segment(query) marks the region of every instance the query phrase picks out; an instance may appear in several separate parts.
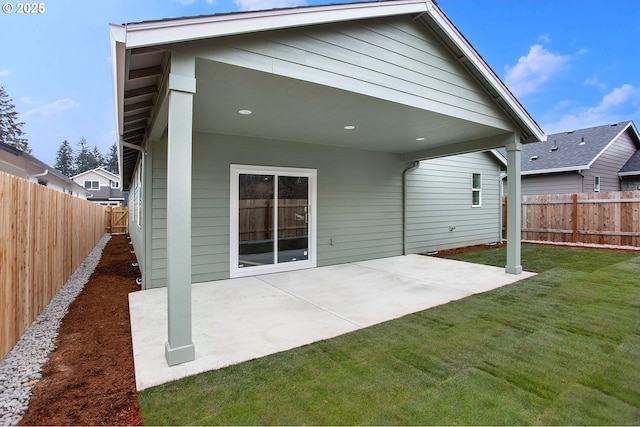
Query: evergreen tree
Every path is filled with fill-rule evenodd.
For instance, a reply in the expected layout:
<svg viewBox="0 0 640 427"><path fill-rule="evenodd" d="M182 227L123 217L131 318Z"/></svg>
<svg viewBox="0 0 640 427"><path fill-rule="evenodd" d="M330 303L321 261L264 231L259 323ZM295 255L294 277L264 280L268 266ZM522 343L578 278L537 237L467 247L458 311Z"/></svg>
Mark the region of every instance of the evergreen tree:
<svg viewBox="0 0 640 427"><path fill-rule="evenodd" d="M107 170L117 175L118 173L118 148L115 142L111 147L105 159L104 165Z"/></svg>
<svg viewBox="0 0 640 427"><path fill-rule="evenodd" d="M75 174L79 174L92 169L95 167L95 157L92 152L88 148L86 139L83 137L77 142L78 148L77 154L74 161L75 167Z"/></svg>
<svg viewBox="0 0 640 427"><path fill-rule="evenodd" d="M91 154L92 159L91 164L92 167L89 169L94 169L99 167L103 167L105 163L104 158L104 157L100 152L97 146L94 146L94 148Z"/></svg>
<svg viewBox="0 0 640 427"><path fill-rule="evenodd" d="M31 149L28 145L27 139L22 137L24 134L22 127L24 123L18 121L18 114L15 110L15 106L4 89L3 85L0 89L0 142L2 142L19 149L27 153L31 153Z"/></svg>
<svg viewBox="0 0 640 427"><path fill-rule="evenodd" d="M70 144L66 139L61 144L57 152L56 157L56 162L54 167L67 177L71 177L75 174L74 163L74 154Z"/></svg>

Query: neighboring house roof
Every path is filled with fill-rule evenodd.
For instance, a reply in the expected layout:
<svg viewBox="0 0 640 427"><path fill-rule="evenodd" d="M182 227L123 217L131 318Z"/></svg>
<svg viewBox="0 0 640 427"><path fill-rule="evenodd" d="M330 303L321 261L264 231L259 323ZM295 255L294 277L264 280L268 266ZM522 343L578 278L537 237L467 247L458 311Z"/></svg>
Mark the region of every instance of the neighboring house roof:
<svg viewBox="0 0 640 427"><path fill-rule="evenodd" d="M640 149L635 152L627 162L621 169L619 173L620 176L627 176L640 175Z"/></svg>
<svg viewBox="0 0 640 427"><path fill-rule="evenodd" d="M58 184L62 184L69 187L78 194L82 194L89 195L89 193L80 185L54 168L48 165L31 155L23 151L4 143L0 142L0 150L15 157L15 158L9 165L16 171L21 170L25 172L24 178L39 176L46 181L54 177ZM8 170L8 172L18 176L18 174ZM0 167L0 170L5 170L6 168ZM0 162L6 162L0 159Z"/></svg>
<svg viewBox="0 0 640 427"><path fill-rule="evenodd" d="M392 0L384 1L303 7L252 12L244 12L142 22L123 25L111 25L114 90L118 134L120 138L119 151L123 188L127 187L140 154L141 147L147 139L159 140L165 127L154 125L158 120L166 115L163 105L167 81L166 52L187 42L314 25L399 16L409 16L414 22L424 25L486 92L509 121L509 125L524 142L546 140L544 133L522 106L465 38L440 9L433 0ZM466 129L465 139L458 139L458 143L481 137L469 125ZM431 141L432 146L454 145L443 137L442 141ZM269 91L269 84L260 87ZM323 111L332 110L328 104ZM228 72L225 78L234 78ZM473 115L475 111L468 111L467 115ZM457 154L449 153L443 151L442 155ZM465 127L453 126L459 130ZM295 122L295 116L289 121Z"/></svg>
<svg viewBox="0 0 640 427"><path fill-rule="evenodd" d="M548 135L547 141L528 144L523 145L521 157L522 161L522 175L527 175L584 170L588 169L617 138L624 132L628 130L632 133L636 146L640 148L640 136L632 120L622 122ZM506 158L506 153L505 149L499 149L500 154Z"/></svg>
<svg viewBox="0 0 640 427"><path fill-rule="evenodd" d="M73 179L79 178L87 174L91 173L95 173L109 180L118 182L120 178L119 177L119 176L101 167L93 169L77 174L70 178Z"/></svg>

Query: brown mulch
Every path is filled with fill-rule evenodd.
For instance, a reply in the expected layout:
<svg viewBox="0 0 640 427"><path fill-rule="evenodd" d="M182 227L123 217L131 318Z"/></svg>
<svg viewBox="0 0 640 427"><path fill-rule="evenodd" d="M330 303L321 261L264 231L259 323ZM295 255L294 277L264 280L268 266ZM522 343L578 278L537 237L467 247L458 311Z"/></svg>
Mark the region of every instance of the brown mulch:
<svg viewBox="0 0 640 427"><path fill-rule="evenodd" d="M136 393L129 315L128 294L139 289L135 282L140 273L138 268L131 265L136 261L126 236L118 235L111 238L104 249L100 261L85 287L69 308L68 312L61 323L55 349L43 369L42 378L33 388L33 395L27 411L21 421L20 425L142 425Z"/></svg>
<svg viewBox="0 0 640 427"><path fill-rule="evenodd" d="M484 244L464 247L446 250L442 250L435 253L431 256L442 257L454 255L465 253L472 252L494 248L498 248L506 246L506 241L502 243L498 243L491 245Z"/></svg>

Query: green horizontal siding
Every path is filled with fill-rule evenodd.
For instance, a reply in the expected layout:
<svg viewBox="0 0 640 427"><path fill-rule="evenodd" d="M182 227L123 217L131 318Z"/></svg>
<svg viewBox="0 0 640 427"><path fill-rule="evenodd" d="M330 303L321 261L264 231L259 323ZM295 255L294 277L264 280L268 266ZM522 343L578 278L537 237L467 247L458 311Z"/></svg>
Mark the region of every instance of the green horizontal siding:
<svg viewBox="0 0 640 427"><path fill-rule="evenodd" d="M491 153L472 153L463 155L425 161L421 162L420 168L410 174L408 178L407 195L407 246L409 252L418 253L495 242L500 240L501 193L500 188L500 167ZM472 207L472 173L480 173L482 177L482 207ZM449 227L456 227L452 232Z"/></svg>

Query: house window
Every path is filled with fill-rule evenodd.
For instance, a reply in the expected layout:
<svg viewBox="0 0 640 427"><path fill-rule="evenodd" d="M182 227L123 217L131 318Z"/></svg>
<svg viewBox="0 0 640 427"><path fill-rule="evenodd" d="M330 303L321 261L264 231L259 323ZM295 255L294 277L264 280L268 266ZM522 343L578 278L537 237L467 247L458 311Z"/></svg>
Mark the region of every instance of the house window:
<svg viewBox="0 0 640 427"><path fill-rule="evenodd" d="M472 207L481 207L482 203L482 181L480 173L472 173Z"/></svg>
<svg viewBox="0 0 640 427"><path fill-rule="evenodd" d="M84 183L84 188L90 190L99 190L99 181L91 181L85 180Z"/></svg>
<svg viewBox="0 0 640 427"><path fill-rule="evenodd" d="M600 192L600 187L601 181L600 176L594 176L594 192Z"/></svg>
<svg viewBox="0 0 640 427"><path fill-rule="evenodd" d="M113 181L111 181L111 188L116 189L117 189L121 186L119 186L119 182Z"/></svg>

